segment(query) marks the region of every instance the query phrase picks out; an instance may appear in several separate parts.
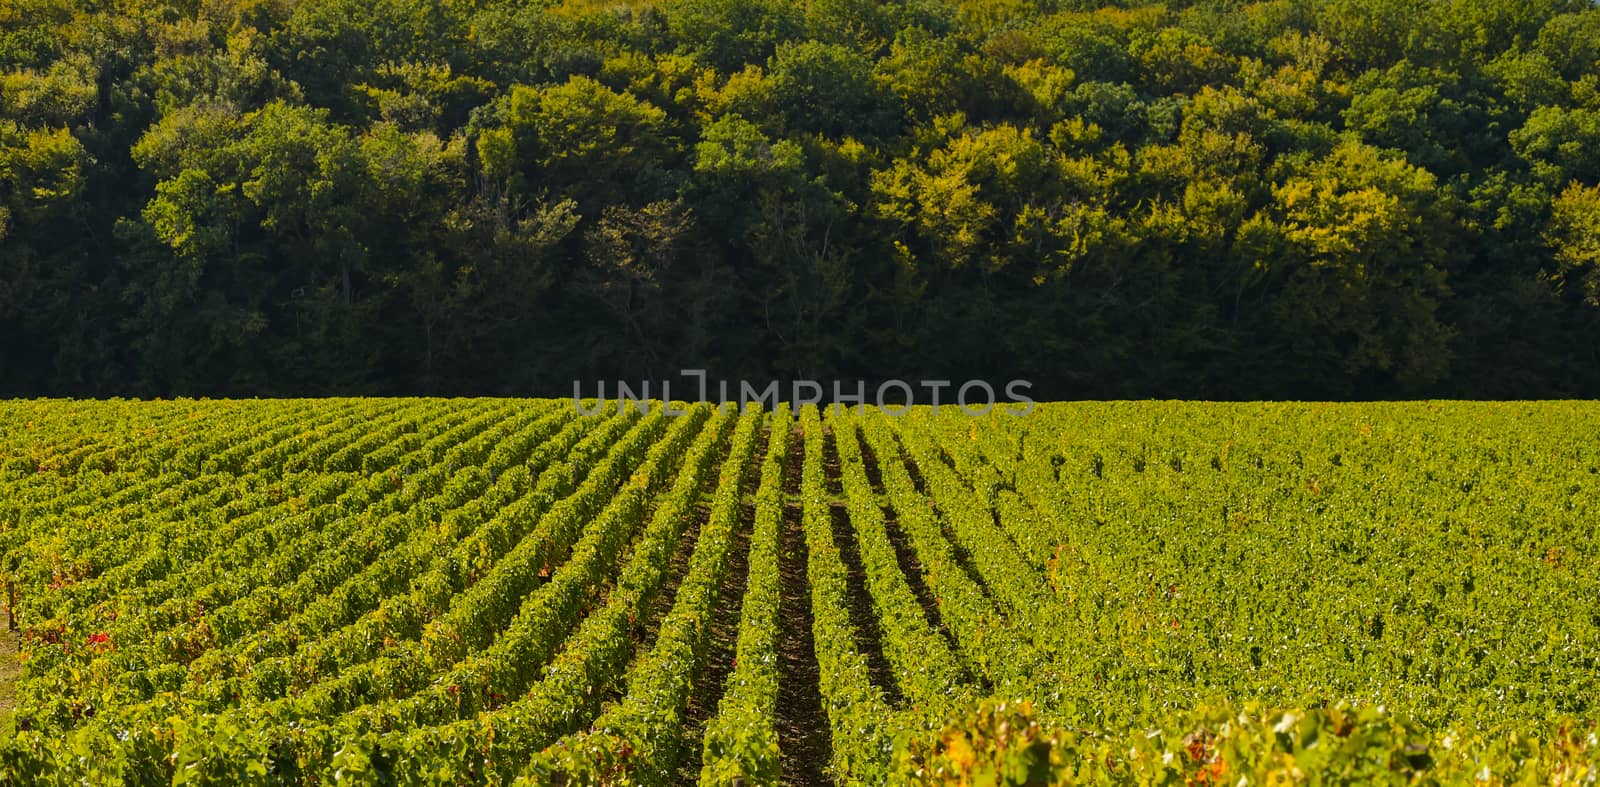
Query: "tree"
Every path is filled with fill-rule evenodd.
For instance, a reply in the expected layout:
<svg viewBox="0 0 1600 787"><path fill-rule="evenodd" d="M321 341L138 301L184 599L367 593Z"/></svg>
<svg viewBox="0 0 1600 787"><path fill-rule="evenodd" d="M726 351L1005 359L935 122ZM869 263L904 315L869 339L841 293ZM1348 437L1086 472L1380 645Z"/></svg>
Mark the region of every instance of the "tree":
<svg viewBox="0 0 1600 787"><path fill-rule="evenodd" d="M803 30L803 15L797 6L785 0L681 0L670 5L667 12L668 29L681 50L693 54L721 73L735 72L745 65L763 63L773 55L778 45L797 38Z"/></svg>
<svg viewBox="0 0 1600 787"><path fill-rule="evenodd" d="M1591 305L1600 307L1600 185L1586 186L1573 181L1552 203L1552 214L1547 240L1554 251L1559 273L1563 278L1580 282L1585 300Z"/></svg>
<svg viewBox="0 0 1600 787"><path fill-rule="evenodd" d="M835 137L850 136L865 139L879 139L893 133L899 112L892 97L883 90L873 76L871 62L850 48L813 41L779 45L769 65L775 103L783 109L788 130Z"/></svg>
<svg viewBox="0 0 1600 787"><path fill-rule="evenodd" d="M1510 133L1509 140L1516 153L1531 166L1535 174L1552 186L1575 180L1589 183L1600 181L1600 161L1591 152L1600 148L1600 109L1593 110L1577 108L1569 109L1558 106L1544 106L1534 109L1523 126Z"/></svg>
<svg viewBox="0 0 1600 787"><path fill-rule="evenodd" d="M640 99L611 90L592 78L579 76L558 85L542 88L515 86L499 110L515 150L515 174L526 189L541 187L572 196L585 209L619 200L642 171L648 170L665 153L666 112Z"/></svg>
<svg viewBox="0 0 1600 787"><path fill-rule="evenodd" d="M1448 213L1438 204L1433 175L1363 144L1349 140L1327 156L1300 163L1282 183L1274 187L1268 215L1276 226L1275 239L1260 248L1268 253L1257 262L1275 273L1279 289L1271 308L1272 323L1295 353L1326 386L1339 376L1382 373L1409 389L1424 386L1443 377L1448 367L1450 329L1438 320L1438 304L1449 295L1446 279Z"/></svg>

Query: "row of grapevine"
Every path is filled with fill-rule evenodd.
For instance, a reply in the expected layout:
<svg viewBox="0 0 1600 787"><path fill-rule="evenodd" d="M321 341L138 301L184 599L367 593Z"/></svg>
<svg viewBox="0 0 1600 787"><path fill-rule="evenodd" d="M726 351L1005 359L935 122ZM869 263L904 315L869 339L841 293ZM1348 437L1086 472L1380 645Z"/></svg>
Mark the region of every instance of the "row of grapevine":
<svg viewBox="0 0 1600 787"><path fill-rule="evenodd" d="M852 423L837 418L831 422L831 434L840 460L841 482L851 527L864 561L866 583L883 633L882 642L885 657L894 669L896 685L916 710L941 718L977 698L964 666L942 635L933 627L909 584L868 477Z"/></svg>
<svg viewBox="0 0 1600 787"><path fill-rule="evenodd" d="M899 444L887 424L878 419L865 418L858 420L889 501L909 543L923 569L923 578L937 603L942 622L959 647L967 668L1001 696L1036 694L1055 683L1051 665L1035 646L1027 629L1016 630L981 579L963 563L930 499L919 491L910 469L901 459Z"/></svg>
<svg viewBox="0 0 1600 787"><path fill-rule="evenodd" d="M776 719L779 687L778 620L780 606L779 545L784 502L784 465L793 417L787 406L782 406L768 418L769 435L754 502L754 519L749 547L747 587L740 608L735 663L716 713L704 732L701 783L724 785L737 783L776 784L781 774Z"/></svg>
<svg viewBox="0 0 1600 787"><path fill-rule="evenodd" d="M675 592L671 608L657 630L653 646L629 667L624 698L599 715L587 732L571 735L532 757L518 781L541 785L557 777L579 781L642 784L670 784L686 747L694 744L684 714L691 692L705 670L713 616L725 599L721 598L736 543L746 471L756 440L760 418L741 419L722 465L706 523L700 528L688 567ZM634 553L640 567L629 567L627 573L651 570L660 556L641 551Z"/></svg>
<svg viewBox="0 0 1600 787"><path fill-rule="evenodd" d="M833 740L832 768L836 778L877 784L885 778L895 740L905 720L889 704L881 687L872 682L867 658L858 648L849 610L848 578L832 532L824 474L824 438L821 419L814 407L803 410L799 419L804 435L804 456L801 473L800 502L808 558L807 577L810 586L819 680Z"/></svg>
<svg viewBox="0 0 1600 787"><path fill-rule="evenodd" d="M268 479L250 476L238 506L219 506L183 517L186 506L166 509L156 521L126 512L128 519L150 528L141 539L106 537L91 554L90 563L108 566L95 578L118 582L116 595L95 599L92 615L71 615L72 606L47 618L39 608L22 607L33 632L46 632L55 643L35 651L29 672L39 679L23 681L22 690L46 698L39 705L53 710L34 717L34 723L47 723L78 712L76 708L113 706L126 699L112 683L121 672L115 660L147 647L180 652L187 646L155 629L161 617L137 613L148 608L193 610L198 602L168 603L167 595L186 581L199 580L216 560L234 557L233 568L261 565L256 558L262 545L250 538L260 532L254 528L280 512L301 506L306 498L284 493L282 484L271 484ZM204 534L233 536L232 542L220 542L186 559L182 548L164 549L162 545L208 537ZM313 500L321 501L339 490L339 477L314 477L304 479ZM117 653L105 648L73 648L73 640L93 632L105 642L138 644ZM336 441L352 434L353 424L342 422L327 425L323 438L311 444ZM194 518L209 519L206 513L225 521L214 527L194 527ZM146 565L144 572L119 572L120 567ZM309 532L320 532L321 520L304 523ZM197 495L198 504L217 499L213 496ZM161 513L159 497L147 510ZM218 571L220 576L233 577L226 571ZM167 528L181 531L169 536ZM136 547L149 545L142 553Z"/></svg>

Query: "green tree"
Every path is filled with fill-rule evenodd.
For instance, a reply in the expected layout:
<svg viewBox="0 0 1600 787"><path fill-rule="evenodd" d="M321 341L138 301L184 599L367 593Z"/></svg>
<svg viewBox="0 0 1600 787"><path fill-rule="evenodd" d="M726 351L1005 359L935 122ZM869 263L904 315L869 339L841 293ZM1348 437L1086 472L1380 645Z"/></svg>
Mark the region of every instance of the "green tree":
<svg viewBox="0 0 1600 787"><path fill-rule="evenodd" d="M1591 305L1600 306L1600 185L1587 186L1573 182L1552 202L1552 216L1547 238L1554 251L1560 274L1563 278L1579 282L1585 299Z"/></svg>
<svg viewBox="0 0 1600 787"><path fill-rule="evenodd" d="M899 111L892 95L884 91L872 74L872 62L848 47L811 41L780 45L769 64L774 100L784 113L787 128L793 131L836 137L851 136L866 139L878 139L894 133Z"/></svg>
<svg viewBox="0 0 1600 787"><path fill-rule="evenodd" d="M1270 309L1273 323L1295 355L1330 384L1341 375L1389 374L1402 386L1415 388L1438 381L1448 370L1450 330L1438 318L1439 303L1450 295L1446 284L1449 214L1439 203L1434 176L1361 143L1347 142L1327 156L1300 163L1274 191L1267 215L1276 226L1274 233L1256 241L1265 253L1259 260L1277 279L1278 292Z"/></svg>

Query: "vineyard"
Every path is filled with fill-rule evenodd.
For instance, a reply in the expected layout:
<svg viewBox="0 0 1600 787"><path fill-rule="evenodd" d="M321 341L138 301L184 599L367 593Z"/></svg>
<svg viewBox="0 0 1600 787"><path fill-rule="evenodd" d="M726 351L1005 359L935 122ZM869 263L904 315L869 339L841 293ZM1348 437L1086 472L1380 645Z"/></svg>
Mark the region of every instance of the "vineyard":
<svg viewBox="0 0 1600 787"><path fill-rule="evenodd" d="M1026 418L918 408L900 418L884 412L690 405L686 416L614 406L587 418L568 400L327 399L318 401L0 402L0 571L11 632L0 640L0 784L320 784L1451 783L1594 784L1600 775L1600 407L1583 403L1206 404L1167 402L1041 405Z"/></svg>

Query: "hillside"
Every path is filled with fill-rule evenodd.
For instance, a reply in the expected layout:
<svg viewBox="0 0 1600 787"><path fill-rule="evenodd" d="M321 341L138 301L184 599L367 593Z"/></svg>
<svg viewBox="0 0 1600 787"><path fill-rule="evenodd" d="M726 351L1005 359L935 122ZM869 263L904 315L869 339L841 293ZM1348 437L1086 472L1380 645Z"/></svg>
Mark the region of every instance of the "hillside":
<svg viewBox="0 0 1600 787"><path fill-rule="evenodd" d="M1120 398L1250 399L1600 398L1600 8L1590 0L1124 0L628 0L8 0L0 9L0 335L0 396L570 395L573 379L657 379L694 367L731 379L1033 379L1041 400Z"/></svg>

